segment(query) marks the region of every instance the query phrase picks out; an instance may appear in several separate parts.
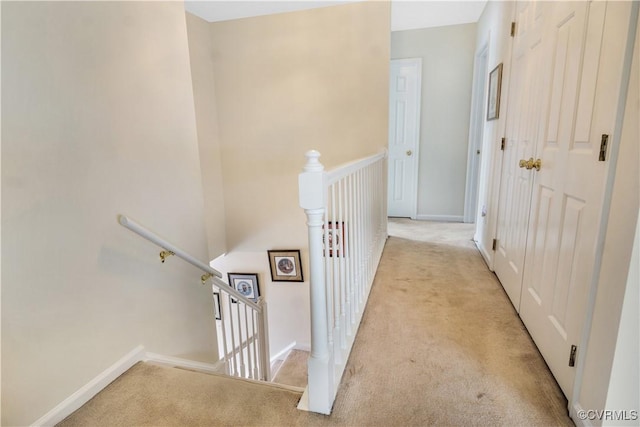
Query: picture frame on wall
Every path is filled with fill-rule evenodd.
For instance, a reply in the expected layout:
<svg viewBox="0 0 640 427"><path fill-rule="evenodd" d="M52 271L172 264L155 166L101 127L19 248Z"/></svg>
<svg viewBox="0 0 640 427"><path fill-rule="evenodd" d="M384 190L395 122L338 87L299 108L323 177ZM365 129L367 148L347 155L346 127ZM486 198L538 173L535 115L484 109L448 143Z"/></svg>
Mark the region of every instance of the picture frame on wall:
<svg viewBox="0 0 640 427"><path fill-rule="evenodd" d="M258 274L254 273L228 273L229 285L244 296L249 299L257 303L260 295L259 286ZM236 298L231 298L233 303L237 303Z"/></svg>
<svg viewBox="0 0 640 427"><path fill-rule="evenodd" d="M271 277L273 282L303 282L303 274L302 270L300 250L269 250L268 253L270 265Z"/></svg>
<svg viewBox="0 0 640 427"><path fill-rule="evenodd" d="M214 311L216 320L222 320L221 312L220 293L218 292L213 292L214 300Z"/></svg>
<svg viewBox="0 0 640 427"><path fill-rule="evenodd" d="M487 121L495 120L499 118L500 103L501 85L503 63L501 63L493 69L489 75L488 99L487 102Z"/></svg>
<svg viewBox="0 0 640 427"><path fill-rule="evenodd" d="M336 257L346 257L345 234L345 222L328 221L327 233L324 233L325 226L323 224L323 256L325 256L327 249L325 246L325 240L328 240L328 253L329 257L334 257L334 253ZM344 250L344 254L341 253L341 246Z"/></svg>

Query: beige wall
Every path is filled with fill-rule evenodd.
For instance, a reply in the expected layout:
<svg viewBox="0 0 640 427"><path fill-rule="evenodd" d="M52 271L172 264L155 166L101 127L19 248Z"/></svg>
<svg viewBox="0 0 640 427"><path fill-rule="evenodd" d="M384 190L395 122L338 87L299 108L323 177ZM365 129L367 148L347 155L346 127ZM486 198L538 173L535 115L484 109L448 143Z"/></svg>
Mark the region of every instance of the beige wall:
<svg viewBox="0 0 640 427"><path fill-rule="evenodd" d="M2 361L2 425L24 425L33 422L138 345L156 353L212 361L216 354L211 289L199 285L200 272L175 257L160 265L157 247L118 225L116 215L124 212L203 260L207 258L202 189L184 11L181 2L2 2Z"/></svg>
<svg viewBox="0 0 640 427"><path fill-rule="evenodd" d="M212 55L213 55L213 41L210 31L210 24L206 21L187 12L186 17L192 80L200 158L205 211L205 221L209 254L208 261L226 252L226 236L223 187L220 148Z"/></svg>
<svg viewBox="0 0 640 427"><path fill-rule="evenodd" d="M214 49L213 64L219 129L223 163L228 254L211 264L224 272L250 272L259 274L261 294L268 298L271 354L275 355L294 342L300 347L308 348L310 340L308 283L271 283L267 249L301 249L305 279L308 279L306 218L298 203L298 175L305 163L304 152L314 148L322 153L321 161L329 168L354 159L378 152L387 146L390 5L381 1L353 4L210 24Z"/></svg>
<svg viewBox="0 0 640 427"><path fill-rule="evenodd" d="M414 58L422 58L422 86L418 193L418 219L438 219L462 221L464 210L465 187L474 55L476 40L476 23L414 30L392 32L391 38L391 59Z"/></svg>
<svg viewBox="0 0 640 427"><path fill-rule="evenodd" d="M297 177L305 162L304 153L312 148L322 152L321 161L329 167L379 151L387 145L390 4L385 2L366 2L339 6L210 24L214 45L214 73L223 163L228 251L261 251L274 248L302 248L306 246L305 216L298 206Z"/></svg>

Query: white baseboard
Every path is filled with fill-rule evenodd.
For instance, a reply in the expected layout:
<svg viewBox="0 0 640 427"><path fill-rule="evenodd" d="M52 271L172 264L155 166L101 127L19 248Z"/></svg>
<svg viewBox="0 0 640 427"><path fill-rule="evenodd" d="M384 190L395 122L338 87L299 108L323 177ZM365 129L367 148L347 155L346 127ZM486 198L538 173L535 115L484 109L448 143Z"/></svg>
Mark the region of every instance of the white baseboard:
<svg viewBox="0 0 640 427"><path fill-rule="evenodd" d="M220 374L224 374L224 362L222 361L212 364L203 362L199 362L175 357L161 355L159 354L147 352L145 355L144 361L152 362L163 365L199 371Z"/></svg>
<svg viewBox="0 0 640 427"><path fill-rule="evenodd" d="M309 352L311 351L311 347L310 343L301 343L299 344L295 344L297 345L293 348L295 349Z"/></svg>
<svg viewBox="0 0 640 427"><path fill-rule="evenodd" d="M587 419L582 419L577 415L580 413L585 413L584 410L580 404L576 402L572 406L570 405L569 409L569 413L570 417L577 427L593 427L593 424Z"/></svg>
<svg viewBox="0 0 640 427"><path fill-rule="evenodd" d="M308 386L307 386L304 391L302 396L298 404L297 409L300 410L310 412L309 405Z"/></svg>
<svg viewBox="0 0 640 427"><path fill-rule="evenodd" d="M457 215L417 215L415 219L425 221L450 222L463 222L463 216Z"/></svg>
<svg viewBox="0 0 640 427"><path fill-rule="evenodd" d="M484 246L477 241L473 241L484 259L486 264L490 271L494 271L492 268L492 258Z"/></svg>
<svg viewBox="0 0 640 427"><path fill-rule="evenodd" d="M144 346L138 346L88 383L33 423L32 426L53 426L60 422L82 406L101 391L108 385L137 363L144 360L145 356Z"/></svg>
<svg viewBox="0 0 640 427"><path fill-rule="evenodd" d="M273 356L271 357L270 362L272 365L275 361L280 360L284 360L286 356L292 349L296 348L296 342L294 341L288 345L282 350Z"/></svg>

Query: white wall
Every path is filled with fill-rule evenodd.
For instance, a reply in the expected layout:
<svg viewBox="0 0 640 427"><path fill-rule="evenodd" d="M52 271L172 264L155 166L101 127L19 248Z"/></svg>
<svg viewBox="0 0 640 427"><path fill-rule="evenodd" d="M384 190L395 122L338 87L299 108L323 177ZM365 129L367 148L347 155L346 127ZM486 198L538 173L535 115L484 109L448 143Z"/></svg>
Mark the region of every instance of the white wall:
<svg viewBox="0 0 640 427"><path fill-rule="evenodd" d="M181 2L2 2L2 257L2 425L25 425L34 421L141 343L151 352L206 361L215 360L216 350L211 289L200 285L199 271L175 257L159 264L158 248L117 224L116 214L126 213L203 260L207 258L202 188L184 10Z"/></svg>
<svg viewBox="0 0 640 427"><path fill-rule="evenodd" d="M187 12L186 17L190 60L199 149L205 212L205 221L209 254L208 261L226 252L226 224L224 206L224 197L222 177L222 162L220 148L212 57L213 53L213 43L208 22Z"/></svg>
<svg viewBox="0 0 640 427"><path fill-rule="evenodd" d="M640 303L640 224L637 223L634 244L624 298L611 374L606 401L605 408L614 411L627 411L626 425L637 425L640 414L640 351L639 345L640 337ZM610 420L602 424L613 426L624 425L618 420ZM632 411L635 411L636 418L634 421Z"/></svg>
<svg viewBox="0 0 640 427"><path fill-rule="evenodd" d="M266 251L244 251L240 252L233 252L212 261L211 266L223 273L224 281L228 281L227 273L258 273L260 295L266 297L268 308L270 353L272 357L294 342L297 348L306 349L310 348L310 337L309 290L307 282L271 282L269 259ZM307 263L303 263L303 278L307 279L309 275ZM308 255L306 249L301 255L305 260Z"/></svg>
<svg viewBox="0 0 640 427"><path fill-rule="evenodd" d="M418 219L463 221L468 139L472 84L474 54L476 42L476 24L459 25L393 32L391 36L391 59L414 58L422 58L422 83L418 191Z"/></svg>
<svg viewBox="0 0 640 427"><path fill-rule="evenodd" d="M496 225L498 204L499 180L499 173L493 173L501 170L502 153L500 149L501 138L504 136L509 86L511 47L510 27L513 17L513 8L514 2L501 2L489 1L477 24L478 29L475 52L476 57L487 47L487 76L498 64L503 63L502 87L499 119L485 122L483 134L483 147L481 151L481 163L478 184L478 210L476 218L476 230L474 238L490 269L493 269L493 260L492 241L496 234Z"/></svg>

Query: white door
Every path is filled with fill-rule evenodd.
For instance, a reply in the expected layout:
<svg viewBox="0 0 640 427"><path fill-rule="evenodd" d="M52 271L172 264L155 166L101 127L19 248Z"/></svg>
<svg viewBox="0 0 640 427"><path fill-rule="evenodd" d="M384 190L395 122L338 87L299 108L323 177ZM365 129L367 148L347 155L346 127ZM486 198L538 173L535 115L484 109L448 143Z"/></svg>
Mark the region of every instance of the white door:
<svg viewBox="0 0 640 427"><path fill-rule="evenodd" d="M593 276L598 232L603 204L608 162L599 160L603 134L613 139L616 123L618 98L620 94L631 4L626 2L550 2L545 37L545 49L549 54L543 63L551 64L548 83L549 93L546 110L548 118L536 151L541 161L540 171L532 170L534 181L524 280L520 309L522 319L566 396L571 400L576 367L569 366L571 346L579 344L585 317L589 288Z"/></svg>
<svg viewBox="0 0 640 427"><path fill-rule="evenodd" d="M494 270L517 311L519 311L523 276L528 222L530 207L533 174L528 170L520 167L520 160L527 160L535 156L535 143L543 116L541 108L544 91L543 84L543 76L549 64L544 63L543 40L543 8L547 4L542 2L518 2L516 6L517 33L514 42L512 60L508 108L506 122L505 144L499 198Z"/></svg>
<svg viewBox="0 0 640 427"><path fill-rule="evenodd" d="M417 186L421 88L421 59L391 60L390 77L389 115L388 208L388 215L395 217L409 217L415 220L417 211Z"/></svg>

